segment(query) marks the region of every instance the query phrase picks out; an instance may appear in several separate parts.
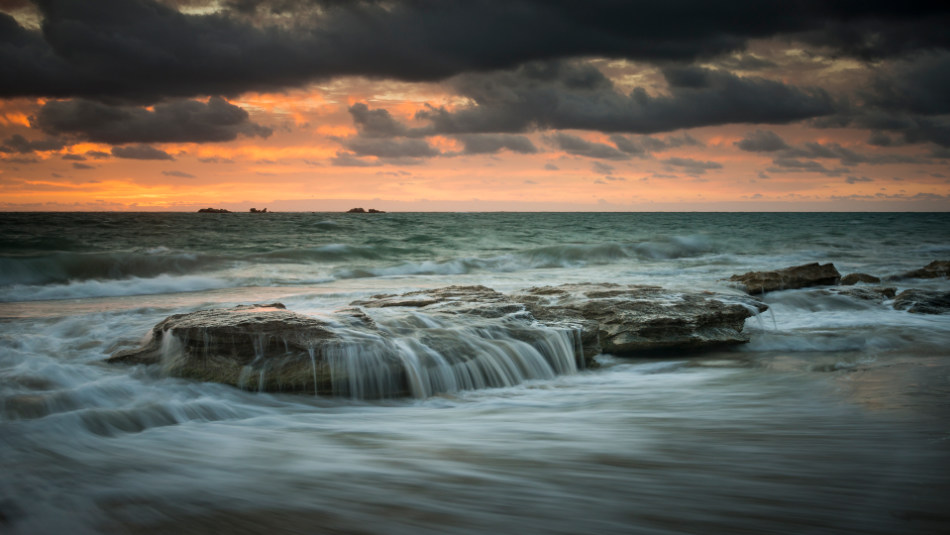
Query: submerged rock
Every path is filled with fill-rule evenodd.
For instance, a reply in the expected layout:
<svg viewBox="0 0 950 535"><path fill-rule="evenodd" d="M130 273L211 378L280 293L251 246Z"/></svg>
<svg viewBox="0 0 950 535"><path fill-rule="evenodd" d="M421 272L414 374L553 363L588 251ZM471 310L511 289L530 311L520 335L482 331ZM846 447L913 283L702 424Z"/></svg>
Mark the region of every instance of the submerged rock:
<svg viewBox="0 0 950 535"><path fill-rule="evenodd" d="M833 288L829 290L831 293L848 296L854 298L869 301L883 302L888 299L893 299L896 294L896 288L890 287L883 287L880 286L876 287Z"/></svg>
<svg viewBox="0 0 950 535"><path fill-rule="evenodd" d="M915 289L910 289L902 292L895 297L893 305L895 309L902 310L906 310L911 313L928 314L939 314L950 312L950 292L942 291L930 291Z"/></svg>
<svg viewBox="0 0 950 535"><path fill-rule="evenodd" d="M838 284L841 277L834 265L830 263L822 265L815 263L790 267L774 271L750 272L740 275L734 275L727 280L735 282L749 294L762 294L767 292L816 286Z"/></svg>
<svg viewBox="0 0 950 535"><path fill-rule="evenodd" d="M926 279L946 277L950 277L950 261L943 261L935 260L922 268L891 277L889 278L896 280L912 278L919 278Z"/></svg>
<svg viewBox="0 0 950 535"><path fill-rule="evenodd" d="M842 285L854 285L858 283L863 283L876 284L881 282L880 278L864 273L852 273L841 278L840 283Z"/></svg>
<svg viewBox="0 0 950 535"><path fill-rule="evenodd" d="M320 319L288 311L279 303L200 311L170 316L152 328L150 339L141 348L115 353L108 361L160 365L170 375L264 391L310 392L366 398L414 395L421 398L440 392L513 385L529 379L553 378L557 374L571 373L592 362L592 356L604 352L622 355L652 354L659 351L694 350L749 341L742 331L744 319L767 308L751 297L672 292L657 287L608 284L577 284L534 288L509 296L483 286L455 286L396 295L379 295L353 302L351 307Z"/></svg>

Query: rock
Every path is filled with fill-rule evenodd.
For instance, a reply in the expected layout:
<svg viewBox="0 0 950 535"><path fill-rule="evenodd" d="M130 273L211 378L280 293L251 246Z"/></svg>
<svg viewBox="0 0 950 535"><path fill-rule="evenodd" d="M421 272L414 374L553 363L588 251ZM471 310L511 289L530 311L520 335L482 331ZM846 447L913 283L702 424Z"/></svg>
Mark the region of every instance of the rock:
<svg viewBox="0 0 950 535"><path fill-rule="evenodd" d="M485 318L515 318L528 321L533 319L546 326L577 329L580 333L584 358L588 360L602 352L623 355L644 354L667 350L692 350L748 342L748 336L741 332L746 318L767 309L760 301L740 296L720 296L704 293L690 294L668 291L659 287L588 283L531 288L510 296L482 286L451 287L393 295L378 295L352 304L372 308L395 307L410 307L423 309L429 312L470 315Z"/></svg>
<svg viewBox="0 0 950 535"><path fill-rule="evenodd" d="M832 263L821 265L817 263L812 263L774 271L756 272L749 272L742 275L734 275L727 280L737 282L747 293L755 295L778 290L795 289L814 286L837 284L840 279L840 274Z"/></svg>
<svg viewBox="0 0 950 535"><path fill-rule="evenodd" d="M139 349L116 352L108 362L158 364L170 375L266 391L305 392L363 397L425 396L444 391L491 386L508 386L529 379L567 373L592 362L592 356L604 352L627 356L679 350L690 351L749 341L742 331L744 320L768 307L750 297L674 292L657 287L608 284L577 284L554 287L531 288L510 296L483 286L455 286L396 295L379 295L353 302L350 307L319 319L288 311L279 303L200 311L170 316L152 328L150 339Z"/></svg>
<svg viewBox="0 0 950 535"><path fill-rule="evenodd" d="M267 213L267 208L262 208L264 209L259 210L255 208L250 208L249 212L252 213Z"/></svg>
<svg viewBox="0 0 950 535"><path fill-rule="evenodd" d="M950 277L950 261L940 261L936 260L921 268L888 278L894 280L913 278L921 278L926 279L946 277Z"/></svg>
<svg viewBox="0 0 950 535"><path fill-rule="evenodd" d="M574 322L582 326L584 332L596 328L598 345L595 350L617 355L630 355L699 350L748 342L749 336L742 332L745 319L767 309L766 305L756 300L739 296L720 296L710 293L689 293L671 292L660 287L607 284L569 284L556 287L531 288L513 297L526 303L527 308L539 321Z"/></svg>
<svg viewBox="0 0 950 535"><path fill-rule="evenodd" d="M326 353L344 342L337 332L343 325L288 311L279 303L264 305L246 305L233 308L205 310L170 316L155 326L147 343L138 349L116 353L107 360L114 363L161 364L170 375L204 381L210 381L266 391L302 391L330 393L333 389L333 379ZM394 357L380 363L390 373L398 376L402 373L399 361ZM360 327L359 317L349 327Z"/></svg>
<svg viewBox="0 0 950 535"><path fill-rule="evenodd" d="M372 208L371 207L368 211L360 207L358 208L353 208L347 211L346 213L372 213L376 214L381 213L385 213L387 212L379 210Z"/></svg>
<svg viewBox="0 0 950 535"><path fill-rule="evenodd" d="M892 287L855 287L853 288L833 288L828 291L831 293L847 296L858 299L869 301L883 302L885 300L894 298L896 294L896 289Z"/></svg>
<svg viewBox="0 0 950 535"><path fill-rule="evenodd" d="M930 291L915 289L910 289L902 292L895 297L893 305L895 309L921 314L941 314L950 311L950 292L942 291Z"/></svg>
<svg viewBox="0 0 950 535"><path fill-rule="evenodd" d="M852 273L841 278L840 283L842 285L853 285L857 283L864 283L874 284L882 282L880 278L868 274L860 273Z"/></svg>
<svg viewBox="0 0 950 535"><path fill-rule="evenodd" d="M198 210L198 213L231 213L229 210L221 208L214 208L208 207L210 208L203 208Z"/></svg>

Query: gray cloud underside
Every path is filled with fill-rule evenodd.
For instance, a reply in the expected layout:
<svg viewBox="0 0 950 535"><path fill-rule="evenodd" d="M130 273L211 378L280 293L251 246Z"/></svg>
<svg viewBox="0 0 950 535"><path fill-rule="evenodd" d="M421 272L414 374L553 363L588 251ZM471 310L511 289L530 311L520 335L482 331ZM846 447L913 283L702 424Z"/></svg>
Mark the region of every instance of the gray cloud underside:
<svg viewBox="0 0 950 535"><path fill-rule="evenodd" d="M23 28L10 16L0 13L0 96L33 96L110 98L156 102L165 98L275 90L342 75L360 75L414 81L443 79L462 73L510 68L529 61L592 56L650 61L690 61L742 50L750 39L785 36L831 48L836 53L871 58L948 47L948 8L940 3L800 0L779 3L754 1L708 2L698 0L642 3L593 0L588 2L525 0L463 0L317 1L289 0L225 2L226 9L205 15L186 15L169 5L150 0L99 0L90 3L67 0L34 0L42 18L41 32Z"/></svg>
<svg viewBox="0 0 950 535"><path fill-rule="evenodd" d="M814 159L837 159L842 166L853 166L861 164L875 165L892 164L932 164L932 160L926 157L898 154L864 154L832 142L828 143L807 142L799 146L790 146L779 136L770 130L755 130L747 134L745 138L734 144L743 151L766 153L772 155L775 168L821 172L827 174L829 170ZM838 175L848 170L839 168L830 171Z"/></svg>
<svg viewBox="0 0 950 535"><path fill-rule="evenodd" d="M893 146L912 143L932 142L945 148L950 146L950 51L943 49L935 49L896 59L879 68L870 86L859 91L850 99L842 100L840 108L836 114L814 120L814 125L820 127L843 127L850 126L872 130L869 143L880 146Z"/></svg>
<svg viewBox="0 0 950 535"><path fill-rule="evenodd" d="M133 145L129 146L113 147L111 150L112 155L118 158L142 160L174 160L173 156L162 150L146 145Z"/></svg>
<svg viewBox="0 0 950 535"><path fill-rule="evenodd" d="M419 112L416 118L430 121L429 134L507 132L512 133L543 129L573 129L631 133L654 133L686 128L744 122L781 124L833 113L835 109L831 97L820 88L803 89L760 78L736 76L726 72L690 67L671 67L664 70L671 94L654 96L639 87L627 95L616 90L612 82L592 65L574 62L530 63L511 71L462 75L449 82L458 93L475 101L475 106L452 111L441 108L431 108Z"/></svg>
<svg viewBox="0 0 950 535"><path fill-rule="evenodd" d="M206 102L187 100L174 101L155 105L153 111L143 108L131 106L115 106L83 99L47 102L39 111L31 124L49 134L58 135L73 135L87 140L112 144L182 142L220 142L233 140L239 135L267 137L272 133L271 129L251 122L246 111L218 97L213 97Z"/></svg>
<svg viewBox="0 0 950 535"><path fill-rule="evenodd" d="M662 163L681 168L688 174L695 175L704 174L707 170L722 169L723 165L712 161L700 161L689 158L676 157L662 160Z"/></svg>
<svg viewBox="0 0 950 535"><path fill-rule="evenodd" d="M42 151L57 151L62 149L66 145L62 140L52 139L31 141L19 134L18 133L3 141L0 147L0 152L26 154Z"/></svg>

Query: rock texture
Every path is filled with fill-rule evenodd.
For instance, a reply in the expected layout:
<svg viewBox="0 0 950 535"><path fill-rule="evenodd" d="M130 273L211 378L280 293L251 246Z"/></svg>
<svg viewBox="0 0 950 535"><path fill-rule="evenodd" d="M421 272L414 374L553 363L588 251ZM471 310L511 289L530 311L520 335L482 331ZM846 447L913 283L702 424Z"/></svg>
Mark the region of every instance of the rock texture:
<svg viewBox="0 0 950 535"><path fill-rule="evenodd" d="M935 278L950 277L950 261L943 261L935 260L922 268L904 273L890 278L893 279L902 279L915 278L930 279Z"/></svg>
<svg viewBox="0 0 950 535"><path fill-rule="evenodd" d="M888 299L893 299L896 294L896 288L876 286L875 287L833 288L831 292L839 295L843 295L868 301L874 301L881 303Z"/></svg>
<svg viewBox="0 0 950 535"><path fill-rule="evenodd" d="M910 289L902 292L895 297L893 305L895 309L902 310L906 310L911 313L928 314L939 314L950 312L950 292L930 291L914 289Z"/></svg>
<svg viewBox="0 0 950 535"><path fill-rule="evenodd" d="M612 284L575 284L555 287L532 288L517 296L537 318L552 321L572 321L584 326L586 330L596 329L599 347L591 345L592 351L623 355L660 352L672 350L692 350L748 342L749 338L742 330L745 319L768 308L756 300L731 297L731 302L725 302L713 294L688 294L672 292L653 286L624 286Z"/></svg>
<svg viewBox="0 0 950 535"><path fill-rule="evenodd" d="M331 322L285 310L284 304L274 303L263 305L248 305L225 309L214 309L170 316L155 326L148 341L138 349L118 352L109 358L110 362L149 364L161 364L170 375L204 381L219 382L236 386L266 391L316 391L329 393L332 389L332 379L326 356L328 351L344 342L336 332L344 325L358 328L367 321L355 315L339 317L345 322ZM384 363L395 374L401 369L397 358ZM266 373L248 374L253 369Z"/></svg>
<svg viewBox="0 0 950 535"><path fill-rule="evenodd" d="M877 284L881 282L880 278L864 273L852 273L841 278L840 283L842 285L853 285L859 283Z"/></svg>
<svg viewBox="0 0 950 535"><path fill-rule="evenodd" d="M740 275L734 275L727 280L734 282L748 293L755 295L780 290L795 289L807 287L838 284L841 277L834 265L830 263L822 265L815 263L790 267L774 271L750 272Z"/></svg>
<svg viewBox="0 0 950 535"><path fill-rule="evenodd" d="M596 354L640 355L679 350L692 351L749 341L743 330L744 319L768 308L752 297L673 292L657 287L607 284L576 284L553 287L537 287L510 296L482 286L456 286L396 295L379 295L353 302L351 306L322 319L287 311L279 303L200 311L170 316L152 328L150 339L141 348L114 353L109 362L160 364L171 375L265 391L297 391L340 394L367 392L370 396L391 397L449 389L457 383L464 387L506 385L535 373L562 373L590 363Z"/></svg>

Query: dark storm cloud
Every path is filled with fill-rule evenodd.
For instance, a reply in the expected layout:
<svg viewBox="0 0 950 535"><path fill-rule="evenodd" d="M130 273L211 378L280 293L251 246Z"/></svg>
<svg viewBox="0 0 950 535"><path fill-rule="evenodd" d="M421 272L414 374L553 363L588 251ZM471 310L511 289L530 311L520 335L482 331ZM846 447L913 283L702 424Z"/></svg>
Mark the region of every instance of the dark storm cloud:
<svg viewBox="0 0 950 535"><path fill-rule="evenodd" d="M821 159L838 159L842 166L852 166L860 164L880 165L885 164L928 164L932 162L929 158L899 154L865 154L832 142L827 143L807 142L799 146L790 146L780 136L769 130L755 130L747 134L745 138L733 144L743 150L751 152L772 153L775 157L774 163L779 166L803 169L811 169L821 172L827 171L822 165L812 161L803 162L798 159L804 158L808 160Z"/></svg>
<svg viewBox="0 0 950 535"><path fill-rule="evenodd" d="M246 111L218 97L212 97L206 102L190 100L174 101L155 105L153 110L132 106L115 106L84 99L47 102L30 123L48 133L57 135L68 134L92 141L114 144L180 142L217 142L233 140L239 135L268 137L272 130L252 122Z"/></svg>
<svg viewBox="0 0 950 535"><path fill-rule="evenodd" d="M182 171L173 170L171 171L162 171L162 174L166 176L184 178L196 178L195 175L190 174Z"/></svg>
<svg viewBox="0 0 950 535"><path fill-rule="evenodd" d="M642 158L650 157L652 153L665 150L687 146L693 146L700 147L704 144L685 133L679 136L668 136L665 138L659 138L648 136L637 136L633 137L616 134L610 136L610 139L618 149L628 154Z"/></svg>
<svg viewBox="0 0 950 535"><path fill-rule="evenodd" d="M576 57L620 57L651 62L674 61L687 62L742 50L749 40L785 36L832 47L832 51L866 57L879 57L948 46L948 8L940 3L799 0L779 3L754 1L710 2L695 0L644 3L592 0L587 2L526 0L405 0L375 1L233 0L222 10L200 15L183 15L175 6L201 6L199 1L109 0L78 2L67 0L35 0L42 19L42 31L26 30L7 14L0 15L0 96L36 96L106 98L156 102L165 98L275 90L340 75L361 75L414 81L443 79L460 73L506 69L529 61Z"/></svg>
<svg viewBox="0 0 950 535"><path fill-rule="evenodd" d="M898 146L910 143L934 143L943 147L950 147L950 63L950 51L944 49L922 52L909 57L895 59L878 69L869 87L861 89L851 105L845 106L835 115L815 120L815 126L832 128L849 126L868 129L872 131L869 143L879 146Z"/></svg>
<svg viewBox="0 0 950 535"><path fill-rule="evenodd" d="M380 162L364 160L351 153L339 152L330 160L331 165L345 167L370 167L383 165Z"/></svg>
<svg viewBox="0 0 950 535"><path fill-rule="evenodd" d="M753 152L772 152L789 148L786 142L779 136L773 132L768 130L756 130L747 134L745 138L734 144L742 150Z"/></svg>
<svg viewBox="0 0 950 535"><path fill-rule="evenodd" d="M607 175L611 175L615 169L613 166L598 161L592 162L592 171L596 173Z"/></svg>
<svg viewBox="0 0 950 535"><path fill-rule="evenodd" d="M441 155L438 150L429 145L424 139L380 139L356 137L343 141L344 146L358 156L374 156L382 158L427 158Z"/></svg>
<svg viewBox="0 0 950 535"><path fill-rule="evenodd" d="M112 155L119 158L142 160L174 160L174 157L166 152L148 145L134 145L122 147L113 147L111 150Z"/></svg>
<svg viewBox="0 0 950 535"><path fill-rule="evenodd" d="M716 162L710 161L699 161L694 159L675 157L663 160L662 163L682 168L687 174L695 175L702 174L709 170L720 169L724 166Z"/></svg>
<svg viewBox="0 0 950 535"><path fill-rule="evenodd" d="M18 133L3 141L0 147L0 152L26 154L45 151L59 151L67 145L63 142L55 139L51 139L32 141L28 140L23 136L19 134Z"/></svg>
<svg viewBox="0 0 950 535"><path fill-rule="evenodd" d="M524 65L514 70L462 75L450 81L457 92L475 102L474 106L453 111L432 107L417 113L417 118L431 121L430 133L523 132L538 129L573 129L636 133L653 133L693 127L745 122L781 124L831 113L834 109L829 95L820 89L803 89L760 78L736 76L726 72L692 67L669 67L663 71L670 85L669 95L651 96L641 87L626 95L619 92L605 75L590 64L558 61Z"/></svg>
<svg viewBox="0 0 950 535"><path fill-rule="evenodd" d="M766 168L768 172L775 173L802 172L811 172L820 173L830 177L837 177L849 172L849 168L834 168L830 169L816 161L781 157L773 160L773 167Z"/></svg>
<svg viewBox="0 0 950 535"><path fill-rule="evenodd" d="M538 152L537 148L526 136L503 134L464 134L453 137L463 144L464 148L462 152L469 155L480 154L493 154L503 150L524 154L533 154Z"/></svg>
<svg viewBox="0 0 950 535"><path fill-rule="evenodd" d="M403 136L407 134L408 128L394 119L388 111L384 109L371 109L364 103L356 103L349 108L353 121L362 137L390 137Z"/></svg>
<svg viewBox="0 0 950 535"><path fill-rule="evenodd" d="M896 110L926 115L950 114L950 52L942 52L919 55L911 60L896 62L890 70L878 75L872 93L869 97L870 104L883 109Z"/></svg>
<svg viewBox="0 0 950 535"><path fill-rule="evenodd" d="M561 132L557 132L550 135L545 136L545 140L553 146L570 154L592 158L616 160L626 160L631 157L616 148L606 144L588 141L576 136Z"/></svg>

